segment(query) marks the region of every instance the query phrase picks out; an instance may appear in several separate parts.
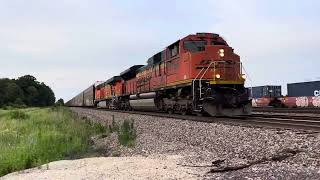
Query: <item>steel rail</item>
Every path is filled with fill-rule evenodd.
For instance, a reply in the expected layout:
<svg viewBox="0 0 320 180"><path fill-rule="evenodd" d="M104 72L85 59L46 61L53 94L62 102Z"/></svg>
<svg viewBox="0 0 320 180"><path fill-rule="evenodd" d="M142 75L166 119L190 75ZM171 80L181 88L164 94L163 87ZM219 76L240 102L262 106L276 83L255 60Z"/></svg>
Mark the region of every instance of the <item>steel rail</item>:
<svg viewBox="0 0 320 180"><path fill-rule="evenodd" d="M265 107L261 108L263 107L259 108L253 108L253 111L256 112L265 112L282 113L305 113L320 114L320 108L279 108Z"/></svg>

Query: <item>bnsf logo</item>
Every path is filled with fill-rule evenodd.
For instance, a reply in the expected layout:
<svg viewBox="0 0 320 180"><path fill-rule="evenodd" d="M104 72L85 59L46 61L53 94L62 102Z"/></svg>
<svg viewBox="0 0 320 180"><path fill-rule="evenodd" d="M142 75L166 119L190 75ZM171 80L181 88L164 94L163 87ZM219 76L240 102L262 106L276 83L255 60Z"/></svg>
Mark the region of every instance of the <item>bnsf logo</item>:
<svg viewBox="0 0 320 180"><path fill-rule="evenodd" d="M319 95L320 97L320 90L315 90L314 92L314 96L318 97Z"/></svg>

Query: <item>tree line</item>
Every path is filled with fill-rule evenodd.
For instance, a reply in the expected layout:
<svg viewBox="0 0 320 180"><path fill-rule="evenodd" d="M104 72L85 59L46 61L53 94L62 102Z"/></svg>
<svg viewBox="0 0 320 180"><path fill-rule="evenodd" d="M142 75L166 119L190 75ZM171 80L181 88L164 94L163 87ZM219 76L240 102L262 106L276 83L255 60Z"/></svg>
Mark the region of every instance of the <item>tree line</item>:
<svg viewBox="0 0 320 180"><path fill-rule="evenodd" d="M38 82L36 78L30 75L26 75L24 76L17 78L19 79L0 78L0 107L7 106L39 106L37 107L45 106L49 106L54 105L55 101L55 97L54 93L51 88L42 82Z"/></svg>

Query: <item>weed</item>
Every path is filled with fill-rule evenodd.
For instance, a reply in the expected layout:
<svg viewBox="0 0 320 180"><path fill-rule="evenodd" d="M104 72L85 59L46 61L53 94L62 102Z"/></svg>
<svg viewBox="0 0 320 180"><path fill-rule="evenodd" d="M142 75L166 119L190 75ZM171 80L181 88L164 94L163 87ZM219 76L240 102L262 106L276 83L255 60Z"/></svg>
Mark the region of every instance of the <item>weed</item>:
<svg viewBox="0 0 320 180"><path fill-rule="evenodd" d="M109 132L111 133L120 131L119 130L119 126L116 122L113 114L112 116L112 123L113 124L109 125Z"/></svg>
<svg viewBox="0 0 320 180"><path fill-rule="evenodd" d="M136 138L136 132L134 126L134 121L133 119L129 120L125 120L121 123L117 123L115 120L114 115L112 117L112 123L113 124L109 125L108 129L110 133L116 132L118 135L118 139L120 144L124 146L130 147L134 146Z"/></svg>
<svg viewBox="0 0 320 180"><path fill-rule="evenodd" d="M111 156L114 157L120 157L121 156L121 152L118 150L116 150L112 152Z"/></svg>
<svg viewBox="0 0 320 180"><path fill-rule="evenodd" d="M95 123L94 125L93 123L93 126L96 132L98 132L100 134L106 133L106 127L99 123Z"/></svg>
<svg viewBox="0 0 320 180"><path fill-rule="evenodd" d="M134 121L124 120L119 129L118 134L118 138L121 145L127 146L129 147L134 146L135 141L136 137L136 132L134 128Z"/></svg>
<svg viewBox="0 0 320 180"><path fill-rule="evenodd" d="M24 167L25 169L29 169L29 168L33 167L33 158L29 156L28 156L25 161L25 166Z"/></svg>
<svg viewBox="0 0 320 180"><path fill-rule="evenodd" d="M21 110L11 110L9 114L11 119L18 119L23 120L29 118L28 114Z"/></svg>

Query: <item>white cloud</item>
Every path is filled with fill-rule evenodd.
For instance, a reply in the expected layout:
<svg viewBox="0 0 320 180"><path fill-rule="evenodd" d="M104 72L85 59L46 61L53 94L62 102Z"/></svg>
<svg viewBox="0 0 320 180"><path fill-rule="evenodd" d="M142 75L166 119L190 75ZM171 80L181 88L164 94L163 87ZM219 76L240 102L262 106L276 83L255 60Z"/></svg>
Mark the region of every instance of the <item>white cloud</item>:
<svg viewBox="0 0 320 180"><path fill-rule="evenodd" d="M209 4L188 1L174 4L164 11L158 8L169 1L158 3L144 1L134 2L75 0L53 1L41 1L31 0L22 5L18 0L13 0L0 7L0 76L11 77L16 77L27 74L35 75L39 80L52 86L58 97L68 98L78 93L96 80L105 80L117 74L134 64L144 64L148 58L166 46L190 32L209 31L219 33L224 37L241 57L256 84L279 83L296 79L304 79L317 73L316 67L306 63L301 67L297 58L311 59L312 55L316 56L319 47L319 24L299 17L284 16L280 18L276 15L270 16L273 10L264 6L276 2L247 0L226 0L222 1L214 0L208 0ZM298 67L306 71L298 74L292 69ZM288 9L279 5L278 9ZM278 78L279 74L283 74L283 78Z"/></svg>
<svg viewBox="0 0 320 180"><path fill-rule="evenodd" d="M277 19L269 18L261 12L259 12L264 4L259 1L248 0L240 1L227 0L217 2L212 5L215 9L214 16L218 17L219 21L217 24L212 25L212 29L222 33L231 44L233 46L247 59L253 61L259 57L273 57L279 55L296 55L297 52L311 52L320 45L320 24L307 21L300 17L286 17ZM269 14L272 14L272 9L270 9Z"/></svg>
<svg viewBox="0 0 320 180"><path fill-rule="evenodd" d="M218 18L218 22L211 26L211 31L221 33L235 50L241 57L247 70L252 78L252 82L248 81L248 85L255 85L278 84L283 85L284 93L286 88L286 83L291 82L303 81L306 79L313 79L318 72L317 68L314 64L317 59L317 53L320 49L320 23L308 19L308 16L304 16L304 12L308 9L299 9L300 5L296 5L293 11L289 13L286 3L277 3L277 5L270 6L271 1L267 1L268 7L265 1L243 0L244 1L229 0L224 1L211 1L212 12L212 16ZM277 9L281 9L281 12L277 12Z"/></svg>
<svg viewBox="0 0 320 180"><path fill-rule="evenodd" d="M46 25L40 25L26 24L24 25L20 24L18 25L10 25L4 26L0 29L0 33L1 47L3 48L7 48L8 52L13 54L30 55L35 57L42 56L49 56L64 51L69 42L68 41L68 37L66 32L62 29L54 26Z"/></svg>

